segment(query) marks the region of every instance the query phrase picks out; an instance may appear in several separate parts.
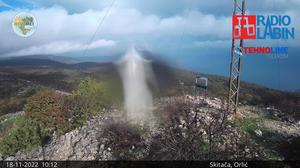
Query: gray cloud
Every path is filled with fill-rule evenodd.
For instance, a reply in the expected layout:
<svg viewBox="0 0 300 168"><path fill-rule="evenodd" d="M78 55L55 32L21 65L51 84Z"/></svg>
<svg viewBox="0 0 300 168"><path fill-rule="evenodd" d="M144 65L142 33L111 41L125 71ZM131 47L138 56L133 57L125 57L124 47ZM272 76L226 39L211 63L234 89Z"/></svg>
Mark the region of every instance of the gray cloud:
<svg viewBox="0 0 300 168"><path fill-rule="evenodd" d="M99 40L89 43L91 44L86 44L82 42L74 41L57 41L45 44L39 45L34 46L7 53L3 56L17 56L28 55L47 54L59 54L63 53L70 52L82 51L88 49L93 49L105 47L111 47L117 44L115 43L117 42L110 40Z"/></svg>
<svg viewBox="0 0 300 168"><path fill-rule="evenodd" d="M189 13L186 11L178 15L164 18L157 15L146 15L136 9L127 8L125 9L113 9L96 35L94 39L106 39L110 40L117 39L117 41L128 38L129 36L133 39L137 36L142 35L145 39L150 38L154 35L160 38L171 36L179 36L182 32L182 30L186 29L186 36L211 36L221 38L230 37L230 17L219 17L209 14L204 14L198 11L192 11ZM28 11L36 17L38 24L37 30L34 35L28 38L21 38L14 34L11 25L12 19L19 11L8 11L0 13L0 23L3 27L3 31L0 32L1 40L6 39L0 47L3 56L8 54L6 53L17 53L12 51L34 51L42 48L44 52L52 53L51 46L47 47L41 44L53 45L58 41L80 41L85 43L89 41L91 37L94 33L98 25L99 18L103 17L106 12L107 8L105 8L101 11L89 10L83 13L75 14L71 14L61 7L50 7L52 8L40 9L36 9ZM221 29L220 30L219 25L228 25ZM62 50L61 51L67 52L70 50Z"/></svg>

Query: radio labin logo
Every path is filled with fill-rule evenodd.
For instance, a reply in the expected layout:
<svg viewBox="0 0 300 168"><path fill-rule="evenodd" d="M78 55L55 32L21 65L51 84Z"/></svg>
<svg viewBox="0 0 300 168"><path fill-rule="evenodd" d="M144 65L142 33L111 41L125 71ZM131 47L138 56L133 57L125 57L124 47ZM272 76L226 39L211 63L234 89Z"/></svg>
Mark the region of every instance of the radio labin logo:
<svg viewBox="0 0 300 168"><path fill-rule="evenodd" d="M292 20L290 16L286 15L270 15L266 16L260 15L233 15L232 18L232 39L243 39L252 40L259 39L284 40L295 39L295 28L291 26ZM254 47L243 47L244 54L263 54L284 55L288 55L288 47L286 46L277 47L265 46L258 46Z"/></svg>

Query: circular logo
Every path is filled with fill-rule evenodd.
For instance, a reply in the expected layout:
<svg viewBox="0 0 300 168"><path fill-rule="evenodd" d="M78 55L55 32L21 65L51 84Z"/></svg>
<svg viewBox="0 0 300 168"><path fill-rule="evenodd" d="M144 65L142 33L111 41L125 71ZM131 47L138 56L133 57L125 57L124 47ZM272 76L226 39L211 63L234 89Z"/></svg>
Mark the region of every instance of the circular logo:
<svg viewBox="0 0 300 168"><path fill-rule="evenodd" d="M32 14L23 12L16 15L13 20L12 25L14 32L18 35L22 37L28 37L32 35L33 35L36 30L37 26L37 22L35 18Z"/></svg>

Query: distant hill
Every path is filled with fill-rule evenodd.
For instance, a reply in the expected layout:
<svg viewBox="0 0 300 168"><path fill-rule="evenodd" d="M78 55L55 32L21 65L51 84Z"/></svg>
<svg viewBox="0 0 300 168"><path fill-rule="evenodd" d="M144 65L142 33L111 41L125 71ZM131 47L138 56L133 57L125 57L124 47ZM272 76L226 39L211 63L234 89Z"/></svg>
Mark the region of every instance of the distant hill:
<svg viewBox="0 0 300 168"><path fill-rule="evenodd" d="M41 58L33 58L19 57L15 57L17 58L12 58L4 59L0 60L0 66L4 67L9 66L63 66L63 64L59 62L55 61L45 58L39 59Z"/></svg>
<svg viewBox="0 0 300 168"><path fill-rule="evenodd" d="M71 68L77 68L94 67L102 63L88 62L83 62L79 63L71 58L65 57L56 56L48 55L35 55L33 56L22 56L18 57L4 58L0 59L0 66L5 67L14 67L12 66L21 67L36 67L47 66L52 67Z"/></svg>
<svg viewBox="0 0 300 168"><path fill-rule="evenodd" d="M3 57L2 59L0 56L0 61L8 60L23 59L44 59L51 60L57 62L69 64L79 63L80 61L77 60L73 58L69 57L62 56L48 55L27 55L25 56L8 57Z"/></svg>

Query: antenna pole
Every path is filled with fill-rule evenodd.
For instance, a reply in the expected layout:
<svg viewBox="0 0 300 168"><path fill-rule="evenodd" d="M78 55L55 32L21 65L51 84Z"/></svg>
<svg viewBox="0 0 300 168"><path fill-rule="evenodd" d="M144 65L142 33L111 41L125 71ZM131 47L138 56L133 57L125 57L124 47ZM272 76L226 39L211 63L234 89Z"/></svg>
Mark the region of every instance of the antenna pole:
<svg viewBox="0 0 300 168"><path fill-rule="evenodd" d="M242 60L243 52L243 39L234 39L233 37L232 42L231 56L230 73L229 85L228 102L228 111L233 112L236 114L238 110L239 94L240 85L241 71ZM238 1L240 2L241 0L234 0L234 8L233 15L245 15L245 0L242 0L242 4L242 8L239 7ZM243 27L242 25L241 30Z"/></svg>

